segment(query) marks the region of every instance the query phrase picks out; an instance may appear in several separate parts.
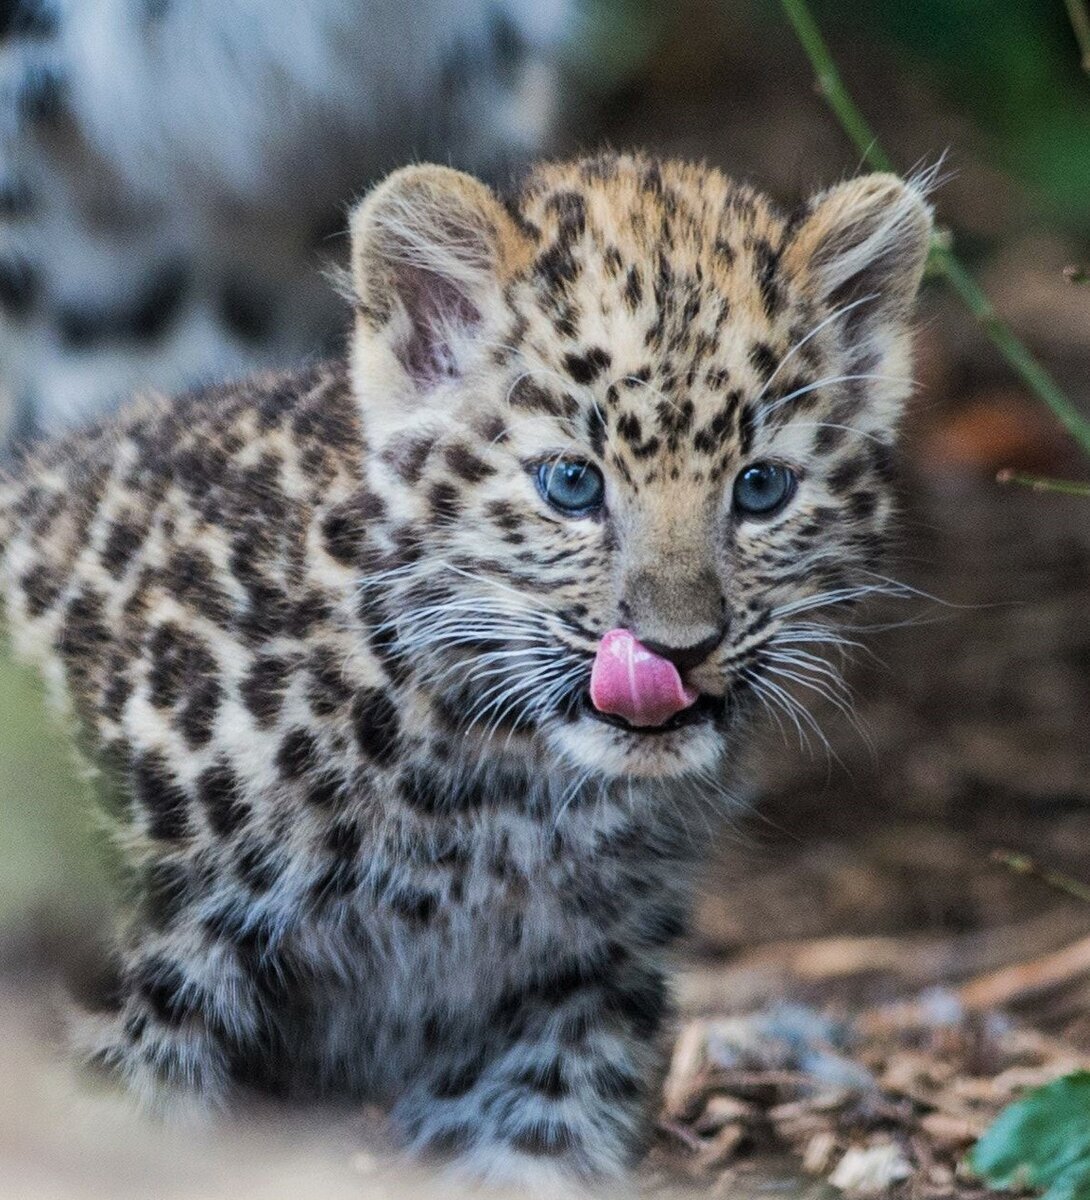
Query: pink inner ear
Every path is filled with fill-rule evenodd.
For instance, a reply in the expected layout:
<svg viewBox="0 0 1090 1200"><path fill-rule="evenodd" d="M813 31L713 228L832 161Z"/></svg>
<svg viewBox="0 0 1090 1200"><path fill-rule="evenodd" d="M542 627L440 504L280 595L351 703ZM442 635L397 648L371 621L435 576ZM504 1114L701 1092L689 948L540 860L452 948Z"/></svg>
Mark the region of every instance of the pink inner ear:
<svg viewBox="0 0 1090 1200"><path fill-rule="evenodd" d="M623 717L630 724L637 727L649 727L663 724L671 717L695 703L699 696L699 691L685 685L673 663L655 654L624 629L614 629L605 634L598 648L592 671L590 689L591 702L599 712Z"/></svg>
<svg viewBox="0 0 1090 1200"><path fill-rule="evenodd" d="M409 317L410 325L407 335L396 347L396 353L417 387L425 391L459 375L454 347L449 342L452 333L465 333L480 324L481 313L458 283L439 274L409 265L399 265L395 275L399 296Z"/></svg>

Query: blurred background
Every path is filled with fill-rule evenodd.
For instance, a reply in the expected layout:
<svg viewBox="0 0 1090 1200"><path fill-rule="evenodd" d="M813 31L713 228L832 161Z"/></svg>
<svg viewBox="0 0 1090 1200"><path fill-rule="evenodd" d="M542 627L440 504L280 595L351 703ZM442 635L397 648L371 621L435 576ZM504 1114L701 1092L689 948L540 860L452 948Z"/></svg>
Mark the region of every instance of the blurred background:
<svg viewBox="0 0 1090 1200"><path fill-rule="evenodd" d="M239 0L0 0L0 428L9 446L104 410L134 387L174 388L337 349L345 316L323 273L341 260L345 207L371 180L404 160L437 158L505 182L529 157L610 146L706 160L790 203L863 167L814 87L812 71L775 0L512 0L264 4ZM772 729L755 755L754 809L718 848L686 956L681 995L687 1015L749 1010L779 996L851 1010L1047 955L1090 935L1090 907L992 861L995 848L1013 849L1090 880L1090 500L996 484L1001 467L1085 480L1090 464L1010 371L963 307L936 281L926 282L917 339L919 389L905 425L902 538L891 571L919 594L868 614L870 650L852 669L858 722L815 708L833 751L804 747ZM1064 267L1090 264L1090 86L1063 0L812 0L849 88L894 160L907 171L945 159L936 207L957 248L1004 316L1084 412L1090 413L1090 288L1066 280ZM30 676L0 658L0 917L0 1044L52 1033L41 964L66 960L102 913L106 861L93 828L91 794ZM1090 968L1011 1000L1014 1011L1071 1046L1090 1052ZM61 1156L53 1166L76 1179L81 1168ZM34 1151L20 1157L30 1187Z"/></svg>

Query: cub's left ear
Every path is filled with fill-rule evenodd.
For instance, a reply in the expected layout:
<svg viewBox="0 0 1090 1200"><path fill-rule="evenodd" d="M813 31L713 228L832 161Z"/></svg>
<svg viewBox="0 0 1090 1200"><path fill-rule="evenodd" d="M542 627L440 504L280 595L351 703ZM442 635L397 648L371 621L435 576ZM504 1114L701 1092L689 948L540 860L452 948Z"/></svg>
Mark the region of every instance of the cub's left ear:
<svg viewBox="0 0 1090 1200"><path fill-rule="evenodd" d="M849 339L856 342L879 323L903 323L908 316L924 270L932 228L932 214L921 190L891 174L875 174L854 179L817 195L810 202L784 252L784 264L805 291L831 310L858 302L843 318L843 327Z"/></svg>
<svg viewBox="0 0 1090 1200"><path fill-rule="evenodd" d="M486 185L466 174L444 167L423 165L404 168L391 175L360 202L351 217L352 271L357 310L356 354L370 355L374 367L399 369L410 391L423 394L461 375L473 351L473 340L501 303L503 285L515 265L524 237L507 211Z"/></svg>

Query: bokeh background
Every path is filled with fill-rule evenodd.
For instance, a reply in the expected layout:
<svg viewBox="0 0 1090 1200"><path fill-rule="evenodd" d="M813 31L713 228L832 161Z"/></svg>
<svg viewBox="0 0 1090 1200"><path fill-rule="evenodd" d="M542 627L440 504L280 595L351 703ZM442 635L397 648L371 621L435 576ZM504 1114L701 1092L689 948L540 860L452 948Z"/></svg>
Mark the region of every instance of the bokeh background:
<svg viewBox="0 0 1090 1200"><path fill-rule="evenodd" d="M857 699L857 725L816 707L833 750L802 746L772 729L756 750L753 807L715 850L697 925L686 951L681 996L688 1013L744 1011L779 996L849 1008L960 981L996 967L1048 953L1090 933L1090 908L992 861L995 848L1015 849L1079 878L1090 871L1090 500L999 485L995 473L1005 467L1076 479L1090 478L1090 463L1013 375L969 315L936 280L923 293L917 343L919 387L905 426L902 536L891 572L919 592L867 614L869 649L849 671ZM1062 0L869 0L812 0L850 90L894 159L908 171L944 160L937 215L1001 312L1084 412L1090 413L1090 289L1067 281L1063 268L1090 262L1090 86ZM559 154L607 145L706 160L790 203L861 168L859 157L814 89L811 69L774 0L583 0L558 49L559 105L544 149ZM75 961L89 930L101 925L108 870L92 818L91 789L74 764L65 732L45 716L35 680L3 657L0 675L0 990L7 999L0 1042L51 1034L44 964ZM1061 986L1029 997L1023 1014L1043 1029L1090 1051L1090 976L1076 973ZM236 367L277 357L276 345L241 346ZM62 1154L56 1178L80 1173Z"/></svg>

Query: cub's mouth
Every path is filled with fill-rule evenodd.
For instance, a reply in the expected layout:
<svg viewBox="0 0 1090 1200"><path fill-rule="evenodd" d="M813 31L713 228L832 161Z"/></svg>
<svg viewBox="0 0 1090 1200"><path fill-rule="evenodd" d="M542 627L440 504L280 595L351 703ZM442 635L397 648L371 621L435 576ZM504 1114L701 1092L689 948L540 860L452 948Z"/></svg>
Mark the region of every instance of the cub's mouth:
<svg viewBox="0 0 1090 1200"><path fill-rule="evenodd" d="M594 718L633 733L662 734L703 722L724 711L723 701L702 692L684 681L672 657L666 657L641 642L628 629L616 628L604 634L597 649L588 686L582 698L584 708Z"/></svg>
<svg viewBox="0 0 1090 1200"><path fill-rule="evenodd" d="M725 716L726 707L724 697L702 693L693 704L675 713L662 723L653 725L635 725L619 715L600 711L593 705L589 689L582 693L580 701L581 712L605 724L619 728L631 734L653 736L671 732L687 727L714 721L722 721Z"/></svg>

